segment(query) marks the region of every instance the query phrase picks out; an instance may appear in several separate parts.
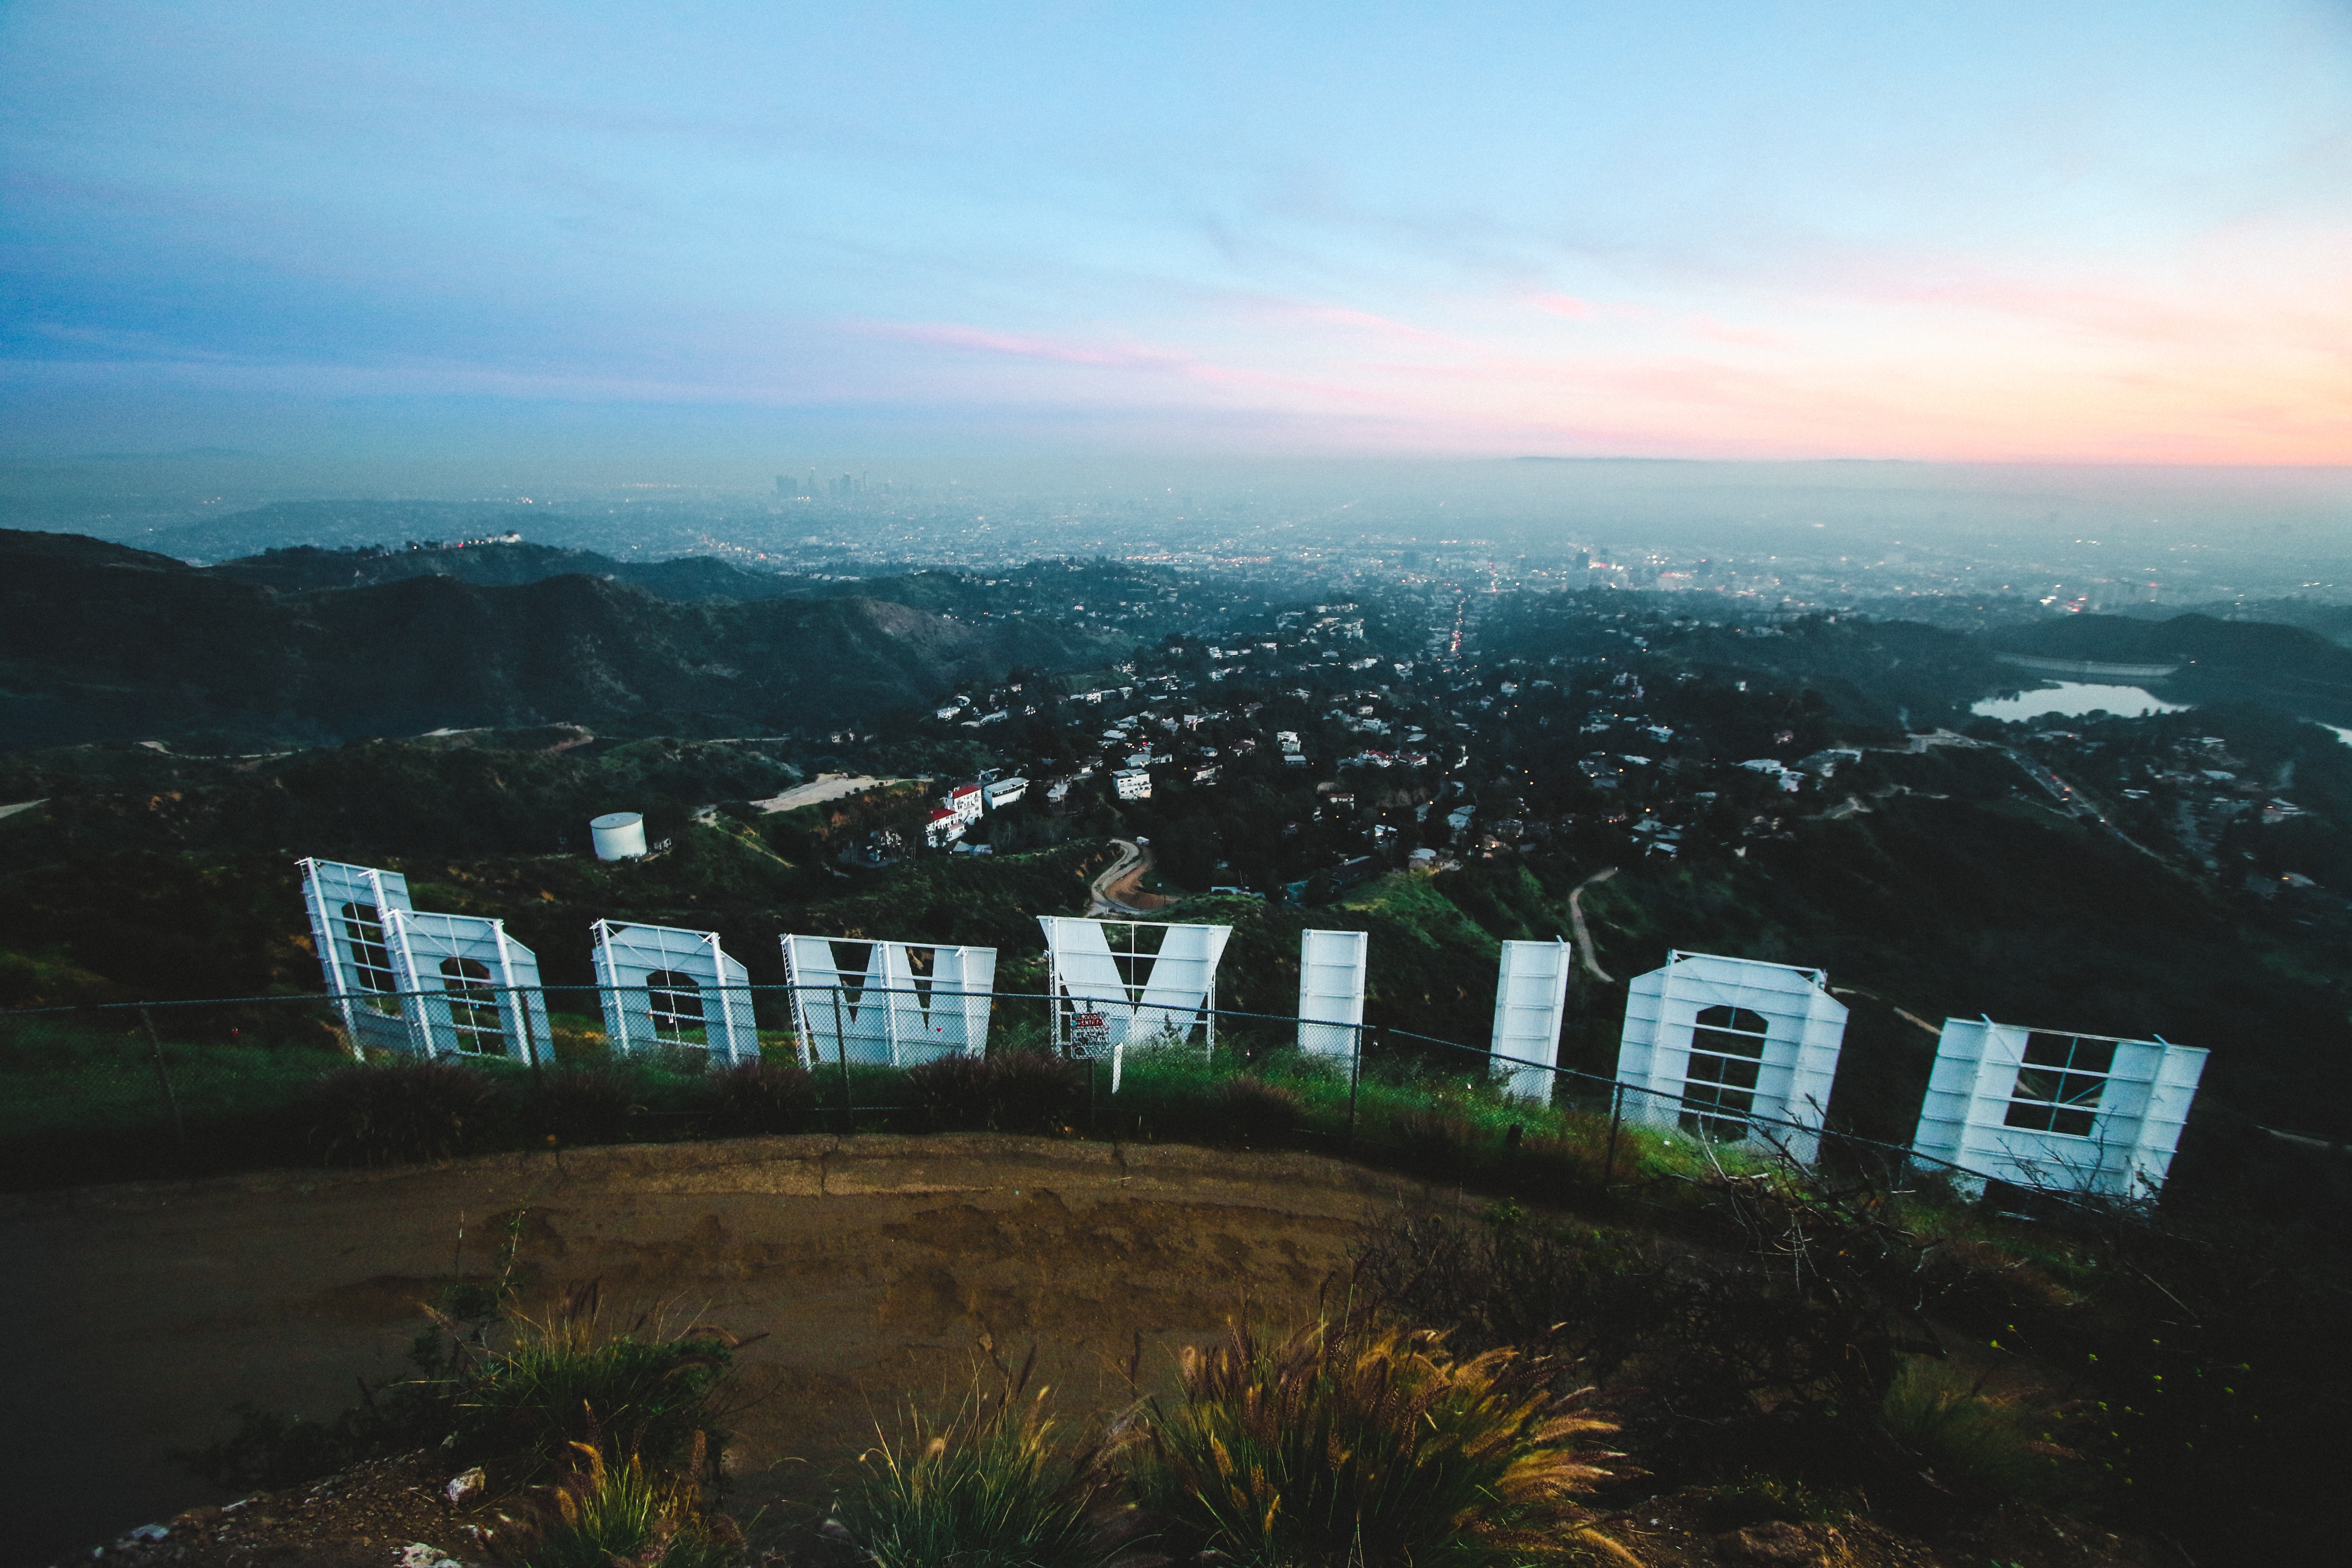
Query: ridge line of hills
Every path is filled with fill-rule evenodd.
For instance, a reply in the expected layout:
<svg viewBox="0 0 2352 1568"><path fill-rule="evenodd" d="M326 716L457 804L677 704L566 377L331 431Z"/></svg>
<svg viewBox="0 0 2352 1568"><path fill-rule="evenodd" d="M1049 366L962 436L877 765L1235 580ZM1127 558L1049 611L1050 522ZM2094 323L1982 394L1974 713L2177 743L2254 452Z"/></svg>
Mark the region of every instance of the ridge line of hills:
<svg viewBox="0 0 2352 1568"><path fill-rule="evenodd" d="M934 699L959 682L1027 664L1087 668L1124 645L1096 632L1019 619L988 625L922 603L920 574L863 593L856 583L797 584L754 597L703 595L709 583L740 579L765 589L764 578L721 563L630 564L591 553L519 544L379 555L299 549L202 569L151 552L77 536L0 531L0 750L210 732L308 743L440 728L623 721L658 712L722 716L722 729L872 724L882 714ZM328 586L382 563L379 580Z"/></svg>
<svg viewBox="0 0 2352 1568"><path fill-rule="evenodd" d="M1053 614L1010 612L971 574L927 570L846 581L754 572L707 555L629 563L591 551L507 541L442 548L283 548L205 566L83 535L0 531L0 751L202 733L295 745L444 728L649 722L675 714L684 732L871 726L934 701L959 684L1023 668L1079 670L1128 658L1137 634ZM2084 614L1965 634L1913 624L1914 631L1979 664L1992 651L2095 663L2177 662L2178 673L2148 687L2169 701L2259 700L2334 723L2352 724L2352 650L2307 627L2190 613L2165 618ZM2031 671L1987 677L2031 687Z"/></svg>

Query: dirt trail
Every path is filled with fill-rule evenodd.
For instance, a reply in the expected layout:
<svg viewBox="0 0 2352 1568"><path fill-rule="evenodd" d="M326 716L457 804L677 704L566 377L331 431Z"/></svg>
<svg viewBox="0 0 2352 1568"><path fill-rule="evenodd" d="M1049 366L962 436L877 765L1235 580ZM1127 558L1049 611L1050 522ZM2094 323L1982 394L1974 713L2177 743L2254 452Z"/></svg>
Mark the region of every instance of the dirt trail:
<svg viewBox="0 0 2352 1568"><path fill-rule="evenodd" d="M1135 842L1114 839L1122 851L1120 859L1096 878L1090 888L1092 905L1088 913L1097 916L1145 915L1155 913L1178 900L1169 897L1141 890L1141 879L1154 863L1149 849Z"/></svg>
<svg viewBox="0 0 2352 1568"><path fill-rule="evenodd" d="M1173 1345L1214 1334L1234 1312L1289 1321L1310 1312L1368 1224L1399 1205L1451 1201L1409 1182L1316 1157L977 1137L863 1136L511 1155L383 1173L283 1173L192 1184L152 1184L0 1199L0 1299L18 1336L0 1464L15 1501L6 1562L44 1562L217 1496L164 1458L223 1434L233 1400L324 1415L352 1401L353 1375L393 1375L421 1321L415 1303L439 1282L488 1266L501 1214L528 1209L521 1255L542 1291L598 1277L612 1313L663 1309L767 1337L742 1352L747 1381L772 1392L736 1421L740 1504L824 1502L832 1468L850 1458L899 1400L962 1385L982 1333L1015 1357L1037 1344L1041 1375L1063 1391L1070 1415L1112 1410L1131 1396L1117 1367L1142 1342L1147 1371L1165 1374Z"/></svg>
<svg viewBox="0 0 2352 1568"><path fill-rule="evenodd" d="M1613 984L1612 977L1597 964L1593 943L1581 906L1581 898L1586 889L1611 879L1618 874L1618 867L1609 867L1592 874L1578 884L1570 895L1569 909L1579 960L1589 973L1603 984Z"/></svg>

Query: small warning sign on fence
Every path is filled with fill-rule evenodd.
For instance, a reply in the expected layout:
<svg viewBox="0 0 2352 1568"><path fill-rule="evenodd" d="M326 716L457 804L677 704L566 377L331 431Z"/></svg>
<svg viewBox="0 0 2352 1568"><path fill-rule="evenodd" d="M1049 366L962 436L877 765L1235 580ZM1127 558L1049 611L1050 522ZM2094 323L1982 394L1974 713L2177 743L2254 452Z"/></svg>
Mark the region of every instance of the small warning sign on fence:
<svg viewBox="0 0 2352 1568"><path fill-rule="evenodd" d="M1098 1057L1108 1051L1110 1044L1109 1031L1105 1016L1097 1012L1078 1012L1071 1016L1069 1041L1071 1055L1087 1058Z"/></svg>

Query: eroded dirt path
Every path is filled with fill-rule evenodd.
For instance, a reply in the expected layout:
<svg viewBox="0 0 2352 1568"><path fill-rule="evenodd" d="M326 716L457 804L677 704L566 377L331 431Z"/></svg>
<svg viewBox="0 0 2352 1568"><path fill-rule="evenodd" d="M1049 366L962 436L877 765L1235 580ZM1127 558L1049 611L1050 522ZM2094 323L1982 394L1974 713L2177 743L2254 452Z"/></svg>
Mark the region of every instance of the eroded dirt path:
<svg viewBox="0 0 2352 1568"><path fill-rule="evenodd" d="M422 1321L415 1303L451 1274L488 1268L503 1215L526 1209L521 1256L541 1294L599 1278L611 1318L663 1310L765 1337L741 1352L746 1382L766 1396L737 1418L738 1505L823 1503L833 1470L872 1439L876 1416L964 1384L983 1333L1016 1362L1033 1344L1069 1416L1110 1411L1133 1397L1119 1368L1141 1343L1148 1384L1165 1379L1174 1346L1216 1334L1235 1313L1288 1322L1312 1313L1367 1226L1400 1206L1453 1200L1409 1182L1317 1157L971 1137L920 1138L789 1139L502 1157L383 1173L285 1173L194 1184L136 1185L0 1199L0 1300L20 1341L8 1375L0 1464L15 1504L8 1562L43 1562L216 1496L165 1458L224 1434L232 1401L325 1416L353 1399L353 1375L392 1376Z"/></svg>
<svg viewBox="0 0 2352 1568"><path fill-rule="evenodd" d="M1090 883L1090 915L1116 917L1153 914L1179 900L1163 895L1143 891L1141 882L1155 862L1149 849L1134 841L1113 839L1121 851L1120 858Z"/></svg>

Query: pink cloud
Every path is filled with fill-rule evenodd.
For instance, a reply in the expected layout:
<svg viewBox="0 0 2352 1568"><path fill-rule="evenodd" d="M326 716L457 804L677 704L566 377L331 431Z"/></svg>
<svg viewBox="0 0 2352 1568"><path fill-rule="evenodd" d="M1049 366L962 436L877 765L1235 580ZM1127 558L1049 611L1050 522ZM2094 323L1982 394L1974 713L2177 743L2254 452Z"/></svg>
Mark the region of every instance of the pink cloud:
<svg viewBox="0 0 2352 1568"><path fill-rule="evenodd" d="M1297 304L1286 307L1284 313L1302 319L1364 329L1386 335L1451 346L1459 345L1464 340L1372 313L1340 306Z"/></svg>
<svg viewBox="0 0 2352 1568"><path fill-rule="evenodd" d="M1591 319L1597 308L1592 302L1562 293L1544 293L1529 297L1526 302L1537 310L1578 320Z"/></svg>
<svg viewBox="0 0 2352 1568"><path fill-rule="evenodd" d="M1773 332L1735 322L1763 316L1757 301L1741 303L1733 318L1559 297L1508 296L1509 304L1580 319L1647 322L1570 345L1537 342L1498 321L1453 335L1340 304L1228 297L1164 344L1006 331L957 323L883 324L852 329L966 354L1066 369L1020 394L1273 417L1383 430L1402 446L1434 449L1602 442L1615 450L1704 455L1905 457L1969 460L2339 461L2352 447L2352 384L2344 383L2336 307L2307 298L2171 304L2165 290L1962 272L1949 266L1909 278L1854 277L1776 308ZM2048 330L2056 317L2100 322L2093 335ZM2289 303L2302 304L2306 331L2286 333Z"/></svg>

